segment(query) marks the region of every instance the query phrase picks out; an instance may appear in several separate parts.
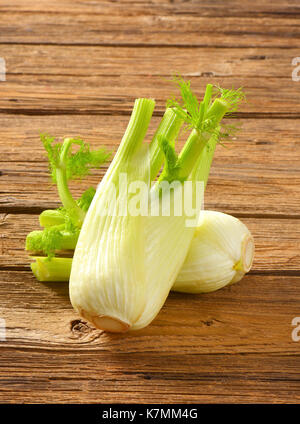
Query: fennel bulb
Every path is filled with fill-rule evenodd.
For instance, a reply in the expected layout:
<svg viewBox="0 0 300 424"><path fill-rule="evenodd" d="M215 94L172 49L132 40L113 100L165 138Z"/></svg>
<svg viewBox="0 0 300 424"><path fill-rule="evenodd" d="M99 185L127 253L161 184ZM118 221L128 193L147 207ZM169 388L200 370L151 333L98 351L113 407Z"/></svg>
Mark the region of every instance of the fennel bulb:
<svg viewBox="0 0 300 424"><path fill-rule="evenodd" d="M158 138L158 145L165 158L164 168L156 184L152 186L149 181L153 168L150 163L150 155L143 142L154 107L154 101L150 99L137 99L126 131L116 154L105 176L99 185L84 221L75 250L71 270L69 290L71 302L75 310L98 328L112 332L124 332L130 329L140 329L149 324L155 317L163 305L185 260L197 226L186 226L187 215L186 208L180 215L175 214L176 190L180 190L187 181L191 183L190 200L194 201L196 194L196 182L206 182L209 166L203 166L201 155L210 144L215 144L220 134L220 123L225 114L233 110L240 96L240 91L220 90L220 98L213 98L212 86L208 83L203 101L200 104L190 90L189 84L184 84L186 109L174 104L174 112L187 121L192 131L179 156L175 152L173 143L163 136ZM141 181L147 188L147 200L151 210L153 205L158 204L159 215L134 215L130 213L119 213L134 199L134 195L123 189L119 181L120 174L125 174L129 182ZM163 182L179 184L170 197L171 204L169 217L163 214L164 205L159 194ZM195 211L195 222L200 214L200 204ZM159 154L154 161L160 161ZM110 214L104 213L109 207Z"/></svg>
<svg viewBox="0 0 300 424"><path fill-rule="evenodd" d="M74 253L69 286L71 303L78 312L100 329L113 332L122 332L132 329L143 328L153 320L161 308L183 263L195 231L195 227L185 227L186 215L134 216L130 213L120 214L125 202L133 198L118 185L118 179L121 174L126 174L128 182L143 181L149 189L149 198L156 202L159 196L154 196L157 186L150 189L150 162L143 141L154 107L154 101L149 99L137 99L135 104L131 119L117 153L99 186L85 218ZM199 144L199 149L206 146L200 135L193 133L188 142ZM112 182L117 188L116 199L112 195ZM108 204L111 209L109 214L103 213ZM188 175L191 169L189 163L187 167ZM186 162L183 161L182 171Z"/></svg>
<svg viewBox="0 0 300 424"><path fill-rule="evenodd" d="M192 293L202 293L214 291L227 285L235 283L241 280L245 274L250 270L253 260L254 254L254 243L252 235L246 226L238 219L230 215L214 211L201 211L200 217L200 221L191 244L188 254L173 286L172 290L181 292Z"/></svg>

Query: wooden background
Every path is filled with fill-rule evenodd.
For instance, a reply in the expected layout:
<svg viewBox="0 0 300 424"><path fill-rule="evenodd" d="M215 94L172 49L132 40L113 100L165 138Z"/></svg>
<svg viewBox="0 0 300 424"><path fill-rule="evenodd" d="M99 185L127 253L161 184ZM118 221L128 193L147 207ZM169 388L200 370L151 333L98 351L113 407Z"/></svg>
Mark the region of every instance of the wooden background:
<svg viewBox="0 0 300 424"><path fill-rule="evenodd" d="M199 1L169 0L136 1L24 0L0 0L0 57L5 59L7 68L6 81L0 83L0 317L6 319L6 342L0 342L0 402L299 402L300 398L300 342L292 342L292 319L300 314L300 157L299 152L300 116L300 83L292 81L292 59L300 54L300 4L295 0ZM156 97L157 104L150 134L163 113L165 100L172 89L168 79L175 71L190 79L197 92L202 93L207 82L219 83L226 88L244 86L248 99L238 114L244 128L229 149L218 147L206 195L206 208L231 213L243 219L252 231L256 242L256 256L252 271L241 283L211 294L196 296L171 294L157 319L146 330L124 335L109 335L95 329L77 316L70 306L67 283L38 283L32 276L24 249L25 235L38 227L38 215L43 209L58 206L57 192L49 183L47 164L38 134L45 131L56 136L79 135L95 146L103 144L115 149L126 127L134 98L145 96ZM75 189L78 194L88 183L97 184L103 170Z"/></svg>

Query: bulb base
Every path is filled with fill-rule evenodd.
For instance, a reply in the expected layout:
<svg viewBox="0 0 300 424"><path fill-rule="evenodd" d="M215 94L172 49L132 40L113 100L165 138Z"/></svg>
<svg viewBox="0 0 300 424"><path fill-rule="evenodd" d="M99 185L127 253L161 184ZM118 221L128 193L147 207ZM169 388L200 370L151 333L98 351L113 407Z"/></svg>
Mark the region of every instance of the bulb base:
<svg viewBox="0 0 300 424"><path fill-rule="evenodd" d="M243 271L246 273L250 271L253 262L255 247L253 238L250 234L244 239L242 247L242 255Z"/></svg>
<svg viewBox="0 0 300 424"><path fill-rule="evenodd" d="M104 331L108 332L117 333L123 333L127 332L130 328L129 324L117 318L105 315L101 315L93 316L87 312L83 310L80 310L80 315L84 318L88 320L90 322L97 328Z"/></svg>

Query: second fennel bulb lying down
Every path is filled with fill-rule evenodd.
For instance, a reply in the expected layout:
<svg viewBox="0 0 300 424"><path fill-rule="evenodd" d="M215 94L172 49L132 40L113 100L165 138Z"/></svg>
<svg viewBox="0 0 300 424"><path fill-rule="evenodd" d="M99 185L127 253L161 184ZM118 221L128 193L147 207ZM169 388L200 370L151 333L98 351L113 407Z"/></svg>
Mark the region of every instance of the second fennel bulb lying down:
<svg viewBox="0 0 300 424"><path fill-rule="evenodd" d="M172 288L175 291L190 293L204 293L214 291L233 283L239 282L250 269L252 265L254 254L254 243L253 238L248 228L238 219L230 215L215 211L202 211L200 215L200 222L194 235L188 254Z"/></svg>

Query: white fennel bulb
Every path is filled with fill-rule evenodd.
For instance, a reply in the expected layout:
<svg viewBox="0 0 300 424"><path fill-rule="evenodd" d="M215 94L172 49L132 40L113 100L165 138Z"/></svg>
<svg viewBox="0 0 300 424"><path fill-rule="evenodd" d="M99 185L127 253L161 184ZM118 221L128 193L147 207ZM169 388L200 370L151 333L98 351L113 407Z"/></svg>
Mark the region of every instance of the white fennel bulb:
<svg viewBox="0 0 300 424"><path fill-rule="evenodd" d="M250 269L252 265L254 254L254 243L252 235L246 225L236 218L230 215L214 211L201 211L200 218L200 222L193 239L187 257L171 290L189 293L202 293L214 291L228 285L240 281L243 277Z"/></svg>
<svg viewBox="0 0 300 424"><path fill-rule="evenodd" d="M120 175L126 175L127 184L143 181L147 188L147 200L160 203L160 196L152 196L157 187L150 188L150 161L143 141L154 107L154 101L149 99L137 99L134 110L126 132L116 155L98 188L84 221L76 247L72 264L69 289L71 302L74 308L85 318L101 329L112 332L124 332L130 329L143 328L153 320L161 308L183 263L196 228L186 227L186 215L174 216L173 197L171 195L170 216L135 216L128 209L134 196L121 186L119 180ZM198 132L191 137L199 142ZM109 208L109 213L103 212Z"/></svg>
<svg viewBox="0 0 300 424"><path fill-rule="evenodd" d="M164 131L156 137L149 150L143 141L154 109L154 101L150 99L137 99L126 131L116 154L105 176L99 185L84 221L75 250L72 264L69 287L70 299L75 310L98 328L112 332L124 332L130 329L139 329L145 327L155 318L165 301L187 256L196 228L187 224L187 220L198 222L201 206L195 201L198 196L198 182L206 183L214 147L220 136L221 120L226 114L236 110L236 105L242 95L240 90L218 90L219 97L212 91L212 85L208 84L203 101L199 103L191 91L189 83L181 83L184 105L181 109L176 101L173 109L166 113L172 113L178 118L187 122L191 132L178 157L174 148L175 133L172 129L173 124L162 126ZM135 201L136 192L131 192L120 183L120 175L126 175L127 184L139 182L146 188L146 199L148 214L134 215L128 206ZM164 214L165 205L163 200L162 183L172 184L176 182L176 188L170 193L169 216ZM159 148L164 157L164 168L153 187L150 180L155 176L160 160ZM181 214L177 214L178 192L182 194L181 198L182 202ZM193 216L186 209L186 204L196 204ZM152 207L158 205L158 214L152 214ZM190 182L191 190L185 191L185 182ZM139 202L145 201L144 196Z"/></svg>

